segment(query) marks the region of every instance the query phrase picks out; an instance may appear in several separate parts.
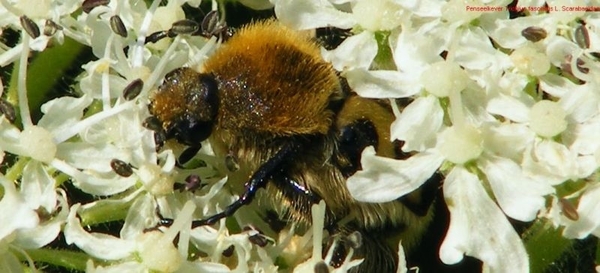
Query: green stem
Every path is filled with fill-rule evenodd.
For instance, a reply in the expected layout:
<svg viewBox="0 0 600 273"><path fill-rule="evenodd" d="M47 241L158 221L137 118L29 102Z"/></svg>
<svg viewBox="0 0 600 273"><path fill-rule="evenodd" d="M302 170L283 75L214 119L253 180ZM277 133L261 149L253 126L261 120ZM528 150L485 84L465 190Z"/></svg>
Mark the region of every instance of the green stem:
<svg viewBox="0 0 600 273"><path fill-rule="evenodd" d="M79 216L80 217L82 226L92 225L114 221L123 220L126 216L132 204L133 200L128 202L123 203L119 202L110 203L106 202L100 202L95 206L80 211Z"/></svg>
<svg viewBox="0 0 600 273"><path fill-rule="evenodd" d="M10 167L5 175L6 178L10 181L16 181L22 175L25 165L29 162L30 158L28 157L19 156L17 161Z"/></svg>
<svg viewBox="0 0 600 273"><path fill-rule="evenodd" d="M64 183L68 181L69 181L70 178L71 177L63 173L60 173L54 177L55 179L55 187L59 187Z"/></svg>
<svg viewBox="0 0 600 273"><path fill-rule="evenodd" d="M37 262L42 262L62 267L73 270L85 271L86 267L86 263L91 257L85 253L67 250L50 249L44 248L36 249L26 250L27 255L29 255L31 259Z"/></svg>

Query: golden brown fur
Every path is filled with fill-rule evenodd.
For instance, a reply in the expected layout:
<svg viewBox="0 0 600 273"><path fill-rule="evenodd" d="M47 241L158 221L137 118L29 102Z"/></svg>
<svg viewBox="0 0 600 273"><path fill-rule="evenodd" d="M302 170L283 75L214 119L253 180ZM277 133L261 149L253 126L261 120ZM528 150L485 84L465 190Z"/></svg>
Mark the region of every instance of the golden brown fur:
<svg viewBox="0 0 600 273"><path fill-rule="evenodd" d="M274 21L265 21L243 28L219 49L204 65L204 70L215 75L220 84L221 104L219 113L218 126L223 128L262 131L278 135L287 135L313 133L326 133L329 129L334 113L326 109L330 98L339 96L340 89L339 82L330 64L322 61L318 47L306 37L286 28Z"/></svg>

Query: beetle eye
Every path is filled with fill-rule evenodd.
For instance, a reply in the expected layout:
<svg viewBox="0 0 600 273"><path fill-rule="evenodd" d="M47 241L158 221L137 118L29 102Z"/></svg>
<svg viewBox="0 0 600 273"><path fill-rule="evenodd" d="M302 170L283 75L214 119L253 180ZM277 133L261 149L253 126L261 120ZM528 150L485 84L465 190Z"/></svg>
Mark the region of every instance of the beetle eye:
<svg viewBox="0 0 600 273"><path fill-rule="evenodd" d="M198 146L200 142L206 140L210 136L212 129L213 124L212 121L200 121L190 118L184 119L179 122L175 124L171 131L173 135L177 140L179 142L185 145L192 146Z"/></svg>

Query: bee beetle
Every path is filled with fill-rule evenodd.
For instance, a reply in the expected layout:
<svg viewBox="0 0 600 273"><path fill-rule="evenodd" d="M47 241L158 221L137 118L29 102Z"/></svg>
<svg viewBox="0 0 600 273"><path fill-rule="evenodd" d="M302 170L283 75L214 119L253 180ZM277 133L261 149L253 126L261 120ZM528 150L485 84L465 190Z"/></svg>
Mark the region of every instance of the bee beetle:
<svg viewBox="0 0 600 273"><path fill-rule="evenodd" d="M319 45L310 37L289 29L274 20L249 23L230 38L204 63L201 73L188 68L179 68L167 74L163 83L151 99L150 113L161 122L168 138L174 138L185 145L198 146L201 141L208 140L217 156L234 156L240 168L228 176L228 183L244 187L238 200L216 215L194 222L194 226L209 225L234 213L240 207L251 202L259 188L265 188L272 199L291 221L310 223L312 205L323 199L327 208L325 224L330 231L343 235L360 232L363 242L354 252L365 260L355 272L396 272L398 239L410 247L420 240L432 218L433 197L420 189L396 201L385 203L362 203L353 199L346 187L346 179L360 169L360 154L366 146L375 146L378 155L393 158L401 158L409 156L400 151L400 144L390 140L390 124L395 120L389 102L362 98L351 92L330 64L321 58ZM344 219L352 219L341 225L337 221ZM441 178L430 178L438 182Z"/></svg>

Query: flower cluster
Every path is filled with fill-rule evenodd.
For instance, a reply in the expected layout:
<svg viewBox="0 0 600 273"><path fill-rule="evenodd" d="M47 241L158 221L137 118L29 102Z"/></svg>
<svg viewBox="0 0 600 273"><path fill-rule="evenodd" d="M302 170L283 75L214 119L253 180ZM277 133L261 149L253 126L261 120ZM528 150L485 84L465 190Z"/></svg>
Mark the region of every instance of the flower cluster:
<svg viewBox="0 0 600 273"><path fill-rule="evenodd" d="M19 33L18 43L0 42L0 67L12 67L11 79L2 78L0 89L0 265L10 272L23 272L41 262L89 272L249 272L274 272L285 267L301 272L329 263L332 253L322 258L324 205L313 206L313 228L300 237L294 224L268 236L253 229L238 231L250 223L270 228L251 208L213 226L191 227L191 220L215 214L236 199L227 188L221 160L215 157L209 145L204 145L187 169L178 168L176 161L183 148L174 144L157 152L154 133L147 124L149 96L169 71L181 66L198 67L218 46L217 39L181 35L152 43L143 42L152 33L169 29L175 22L185 19L182 3L197 7L202 0L170 1L84 0L0 0L0 26L4 33ZM350 87L362 97L394 100L407 97L411 103L393 108L397 118L390 128L393 139L404 141L403 151L414 155L404 161L378 157L371 147L362 151L362 169L346 182L355 199L366 202L392 201L418 188L437 171L444 173L443 193L451 215L450 227L440 250L440 258L448 265L459 261L466 255L477 257L489 270L527 272L531 266L523 241L510 224L507 217L521 221L550 221L567 239L600 236L600 184L597 176L600 164L600 14L579 9L567 11L492 9L466 9L470 7L508 7L512 0L479 1L319 0L244 0L240 3L256 9L273 8L280 22L299 30L333 26L353 32L337 49L321 53L346 78ZM72 88L75 95L58 97L41 104L35 81L61 71L61 60L75 59L82 47L90 47L94 58L83 65ZM518 6L589 6L586 0L518 1ZM117 236L93 231L88 227L121 220ZM176 191L174 186L188 180L195 174L202 181L196 191ZM82 251L74 252L47 247L59 237ZM72 188L95 197L90 201L74 201ZM360 263L350 257L335 271L342 272ZM174 221L169 227L159 227L159 214ZM253 243L254 236L266 237L266 246ZM46 69L33 74L35 66ZM40 110L41 118L33 117Z"/></svg>
<svg viewBox="0 0 600 273"><path fill-rule="evenodd" d="M367 202L384 202L394 200L416 189L438 169L446 175L442 190L451 215L450 227L440 250L440 258L447 264L457 263L466 255L478 258L493 272L528 272L530 263L523 242L506 217L522 221L549 219L567 239L599 235L600 219L597 211L599 182L597 176L600 165L600 103L599 82L600 18L597 12L555 10L551 12L522 10L518 13L510 13L511 0L477 1L383 1L304 1L301 10L317 10L312 13L296 13L288 1L277 1L275 8L281 20L300 29L331 26L353 29L356 34L346 40L336 49L322 53L347 79L351 88L363 97L384 99L411 98L410 103L395 111L397 118L391 127L392 138L405 142L402 151L415 154L407 160L394 160L376 156L372 148L364 149L361 162L363 169L346 182L355 199ZM548 6L589 6L587 1L546 1ZM544 1L517 1L518 6L544 6ZM467 6L490 7L506 7L502 9L468 9Z"/></svg>
<svg viewBox="0 0 600 273"><path fill-rule="evenodd" d="M84 1L16 1L2 0L0 8L2 30L20 34L15 45L0 44L0 65L15 69L9 81L4 81L0 93L0 162L2 166L0 177L0 265L9 272L35 271L38 266L51 265L89 272L277 272L278 268L309 268L328 264L332 257L321 258L324 224L325 204L314 206L315 226L303 235L296 235L294 223L269 236L247 225L254 223L270 228L254 210L238 214L228 223L224 220L214 226L191 227L191 221L220 212L236 199L227 187L220 158L215 158L208 142L186 168L177 168L177 156L185 151L175 143L157 151L157 136L148 117L149 96L169 71L182 66L198 67L218 45L217 39L183 35L150 43L143 42L154 33L166 30L185 18L181 1L170 1L164 5L157 0L147 6L144 2L88 0ZM31 83L58 70L56 77L61 78L62 63L78 58L83 47L91 48L92 59L82 65L68 96L62 96L39 104L41 87ZM115 221L119 229L100 232L94 228ZM361 261L349 261L336 271L345 271ZM160 216L174 220L168 227L159 224ZM31 71L37 66L44 67L42 76ZM64 250L64 243L74 246L80 251ZM186 1L191 6L198 6L201 1ZM80 191L91 200L80 201ZM41 112L41 118L36 118L37 107Z"/></svg>

